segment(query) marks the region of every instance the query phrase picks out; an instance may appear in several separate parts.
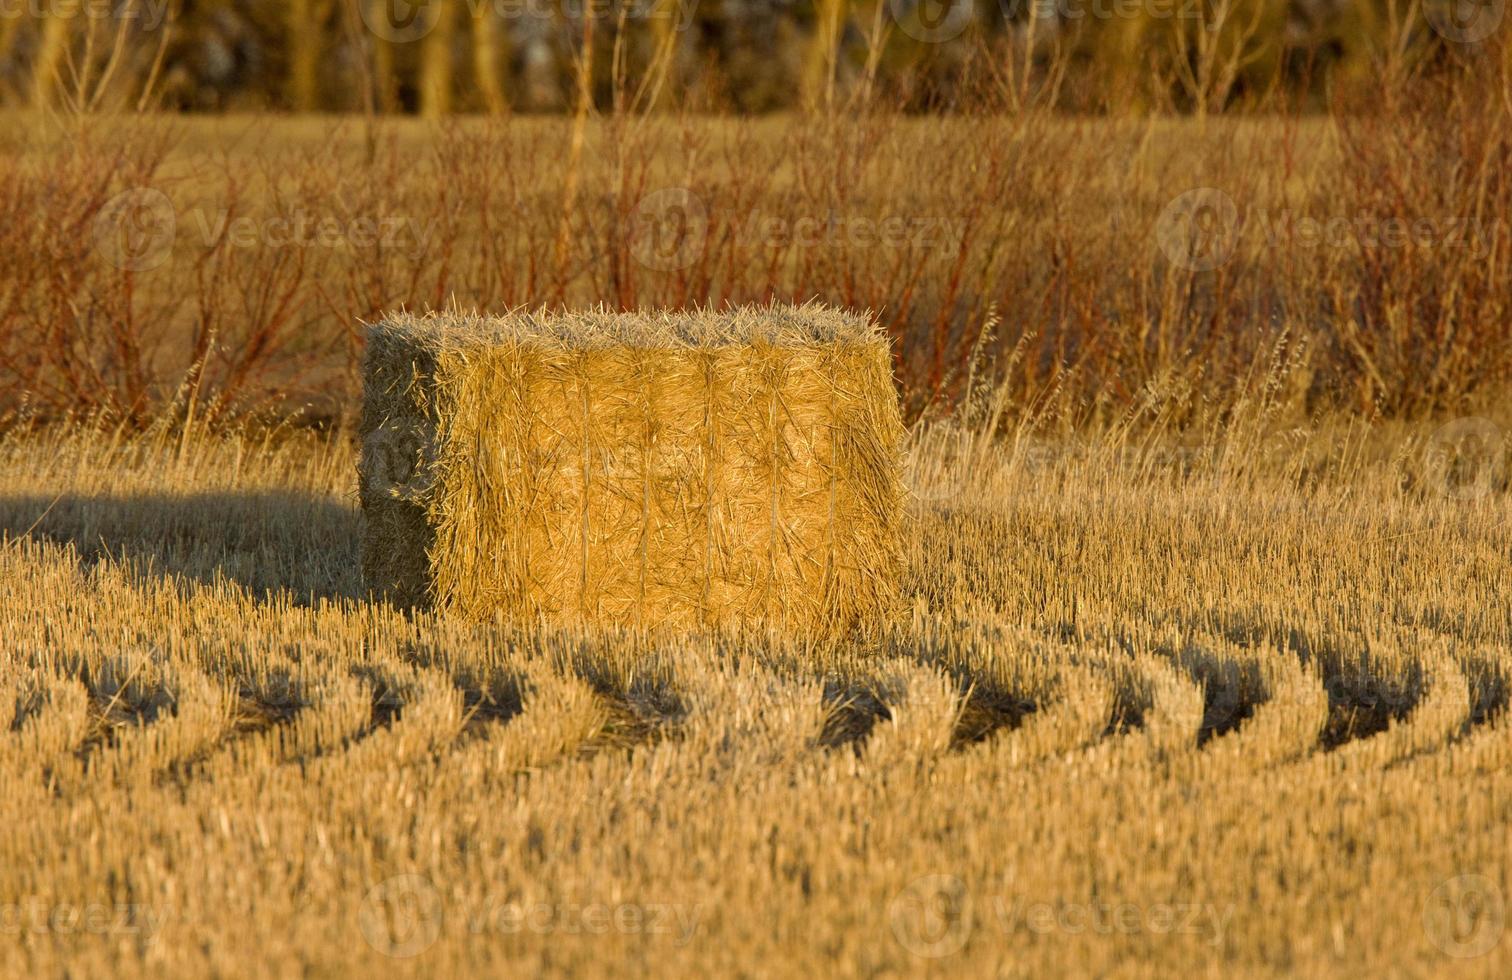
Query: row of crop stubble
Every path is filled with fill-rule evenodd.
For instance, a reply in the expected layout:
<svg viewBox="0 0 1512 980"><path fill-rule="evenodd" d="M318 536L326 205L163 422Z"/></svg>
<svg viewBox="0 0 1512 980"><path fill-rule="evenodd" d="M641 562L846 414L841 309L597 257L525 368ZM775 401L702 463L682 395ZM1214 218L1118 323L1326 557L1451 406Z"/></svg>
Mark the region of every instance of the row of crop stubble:
<svg viewBox="0 0 1512 980"><path fill-rule="evenodd" d="M1270 454L1165 454L1097 441L1051 453L1010 446L979 453L945 496L916 505L907 548L911 620L885 633L817 650L772 637L728 636L652 643L604 634L536 634L415 617L363 602L356 579L352 451L342 442L160 432L132 440L79 432L10 436L0 492L4 734L0 874L16 969L251 973L360 966L428 973L450 968L637 972L825 969L848 975L923 969L970 973L1206 969L1506 971L1512 641L1505 472L1468 500L1404 473L1425 433L1383 429L1360 438L1320 428Z"/></svg>

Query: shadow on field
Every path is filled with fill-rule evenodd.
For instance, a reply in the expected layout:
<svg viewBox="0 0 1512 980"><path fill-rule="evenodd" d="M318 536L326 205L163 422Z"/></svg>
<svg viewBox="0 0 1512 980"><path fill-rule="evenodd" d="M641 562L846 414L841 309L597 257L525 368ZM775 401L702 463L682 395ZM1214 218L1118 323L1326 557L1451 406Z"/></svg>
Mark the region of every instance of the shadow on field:
<svg viewBox="0 0 1512 980"><path fill-rule="evenodd" d="M282 491L169 494L95 495L66 494L53 498L37 495L0 496L0 534L11 539L25 537L75 547L81 567L90 568L107 557L143 574L182 578L205 584L228 580L262 598L276 593L303 605L320 599L357 598L361 593L358 545L360 515L355 506L333 497Z"/></svg>

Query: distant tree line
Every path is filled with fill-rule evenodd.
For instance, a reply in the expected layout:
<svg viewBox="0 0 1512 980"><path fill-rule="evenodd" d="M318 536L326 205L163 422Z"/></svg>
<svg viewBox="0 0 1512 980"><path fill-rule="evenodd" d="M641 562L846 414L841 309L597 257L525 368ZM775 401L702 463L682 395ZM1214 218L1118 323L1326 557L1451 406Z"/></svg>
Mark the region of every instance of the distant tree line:
<svg viewBox="0 0 1512 980"><path fill-rule="evenodd" d="M133 106L187 110L364 111L442 116L453 113L551 112L589 103L759 112L876 100L910 109L1043 105L1085 111L1148 109L1201 113L1284 102L1306 106L1380 81L1397 82L1466 58L1507 57L1506 0L284 0L0 0L0 99L7 105L95 108Z"/></svg>

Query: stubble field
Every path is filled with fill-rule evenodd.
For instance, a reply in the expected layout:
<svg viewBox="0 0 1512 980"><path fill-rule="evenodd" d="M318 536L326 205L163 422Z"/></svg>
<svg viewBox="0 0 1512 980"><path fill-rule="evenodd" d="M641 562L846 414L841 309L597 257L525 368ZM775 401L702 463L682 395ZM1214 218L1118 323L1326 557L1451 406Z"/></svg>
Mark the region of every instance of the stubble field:
<svg viewBox="0 0 1512 980"><path fill-rule="evenodd" d="M1470 85L1423 80L1351 112L1195 119L1070 117L1029 110L947 118L864 111L725 121L661 113L453 120L21 117L0 143L0 972L33 975L615 974L620 975L1508 975L1512 878L1512 331L1512 72ZM894 379L911 429L903 602L894 620L836 643L751 634L659 639L407 615L367 597L360 577L355 428L364 323L395 309L668 308L813 299L875 314L895 345Z"/></svg>
<svg viewBox="0 0 1512 980"><path fill-rule="evenodd" d="M5 725L0 860L8 972L291 974L563 970L631 974L833 975L1114 973L1505 974L1512 842L1512 615L1506 455L1450 460L1442 429L1324 425L1277 442L1233 428L1201 446L1142 446L1118 433L972 449L946 431L914 439L905 614L881 636L813 649L769 635L657 641L412 619L363 598L357 572L354 450L341 437L51 432L13 435L0 447Z"/></svg>

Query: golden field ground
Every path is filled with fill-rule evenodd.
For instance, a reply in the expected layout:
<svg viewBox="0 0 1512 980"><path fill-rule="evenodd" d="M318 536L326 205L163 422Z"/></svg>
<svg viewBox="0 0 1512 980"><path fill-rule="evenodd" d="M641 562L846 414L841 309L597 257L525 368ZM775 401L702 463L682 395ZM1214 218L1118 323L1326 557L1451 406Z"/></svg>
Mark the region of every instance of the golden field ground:
<svg viewBox="0 0 1512 980"><path fill-rule="evenodd" d="M1404 81L1355 113L1187 119L1074 117L1029 110L945 118L871 110L739 120L624 111L560 119L116 118L8 114L0 131L0 737L0 973L262 975L534 973L745 975L1506 975L1512 972L1512 402L1512 72ZM874 313L895 345L894 374L912 432L903 611L839 645L747 633L655 641L600 632L548 633L403 614L364 596L353 428L366 323L397 309L666 308L811 300Z"/></svg>
<svg viewBox="0 0 1512 980"><path fill-rule="evenodd" d="M1022 436L985 449L926 432L913 445L906 616L885 634L817 650L777 637L729 636L654 643L602 634L539 634L404 616L361 598L354 449L341 437L14 432L0 443L1 708L0 911L5 973L291 975L581 972L596 975L1259 975L1506 975L1512 965L1507 903L1512 896L1512 518L1503 417L1458 427L1321 423L1272 435L1236 424L1186 444L1107 432L1050 442ZM1442 450L1468 427L1492 435L1477 458L1448 463Z"/></svg>

